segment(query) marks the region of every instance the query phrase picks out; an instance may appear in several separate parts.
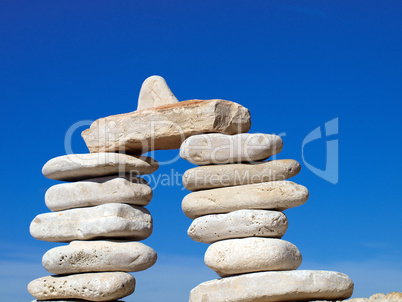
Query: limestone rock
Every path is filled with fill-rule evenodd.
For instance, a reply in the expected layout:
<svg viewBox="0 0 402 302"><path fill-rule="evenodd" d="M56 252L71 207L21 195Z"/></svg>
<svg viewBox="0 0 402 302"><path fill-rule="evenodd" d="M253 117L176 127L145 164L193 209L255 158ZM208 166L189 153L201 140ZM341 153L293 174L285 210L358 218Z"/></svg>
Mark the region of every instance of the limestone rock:
<svg viewBox="0 0 402 302"><path fill-rule="evenodd" d="M137 110L140 110L148 108L177 103L179 102L170 89L167 84L164 78L160 76L151 76L146 79L143 83L139 94Z"/></svg>
<svg viewBox="0 0 402 302"><path fill-rule="evenodd" d="M386 294L385 298L390 302L402 302L402 292L394 292Z"/></svg>
<svg viewBox="0 0 402 302"><path fill-rule="evenodd" d="M185 172L183 176L183 184L186 189L192 191L215 188L244 185L279 180L284 180L297 175L300 171L300 164L294 160L289 159L287 160L277 160L255 163L257 164L237 164L215 165L203 166L190 169Z"/></svg>
<svg viewBox="0 0 402 302"><path fill-rule="evenodd" d="M73 209L63 211L40 214L33 220L30 226L30 233L36 239L53 242L68 242L74 240L86 240L98 238L128 238L134 240L141 240L150 236L152 232L152 218L148 210L142 207L128 205L124 204L115 203L113 204L106 204L93 207Z"/></svg>
<svg viewBox="0 0 402 302"><path fill-rule="evenodd" d="M220 276L223 277L240 274L264 271L294 270L298 268L302 261L302 257L296 246L286 240L268 238L250 237L251 238L233 239L225 240L216 242L210 245L205 254L205 264Z"/></svg>
<svg viewBox="0 0 402 302"><path fill-rule="evenodd" d="M185 215L192 219L205 215L219 213L225 213L243 209L260 209L283 210L301 205L307 201L309 194L307 188L289 181L273 181L256 184L206 190L191 193L185 196L182 202L182 209Z"/></svg>
<svg viewBox="0 0 402 302"><path fill-rule="evenodd" d="M156 160L149 157L140 157L117 153L99 153L95 154L71 154L57 157L50 160L43 166L42 172L45 177L56 180L75 181L89 178L129 173L127 174L134 175L151 174L157 170L159 166Z"/></svg>
<svg viewBox="0 0 402 302"><path fill-rule="evenodd" d="M239 210L226 214L207 215L198 218L193 221L188 230L188 235L194 240L198 242L211 243L221 240L237 238L252 237L282 237L286 232L288 225L288 221L284 213L277 211L255 210Z"/></svg>
<svg viewBox="0 0 402 302"><path fill-rule="evenodd" d="M123 151L133 154L140 154L153 150L178 149L183 141L191 135L208 132L213 133L235 134L249 131L251 124L249 110L237 103L216 99L211 100L190 100L129 113L111 116L96 120L88 129L81 133L91 153Z"/></svg>
<svg viewBox="0 0 402 302"><path fill-rule="evenodd" d="M83 299L89 301L109 301L125 297L134 292L135 286L135 280L133 276L127 273L121 272L110 272L106 273L91 273L62 276L49 276L36 279L29 283L28 290L36 299L41 300L64 299Z"/></svg>
<svg viewBox="0 0 402 302"><path fill-rule="evenodd" d="M157 256L156 252L151 248L139 242L125 242L103 241L73 241L68 245L54 248L45 253L42 259L42 263L45 269L51 273L56 274L68 274L88 272L106 272L111 271L134 272L145 270L150 267L156 262Z"/></svg>
<svg viewBox="0 0 402 302"><path fill-rule="evenodd" d="M349 277L341 273L328 271L297 270L295 271L285 271L281 272L277 271L253 273L208 281L201 284L194 288L190 294L190 302L258 302L296 301L325 299L328 300L346 299L351 296L353 292L353 283Z"/></svg>
<svg viewBox="0 0 402 302"><path fill-rule="evenodd" d="M73 208L86 207L110 203L124 203L143 206L149 204L153 194L152 190L148 183L143 178L131 176L120 177L114 176L107 176L109 177L93 178L86 180L75 182L58 184L53 186L48 189L45 195L45 201L48 208L53 211L59 211Z"/></svg>
<svg viewBox="0 0 402 302"><path fill-rule="evenodd" d="M192 163L197 165L220 164L247 162L263 160L282 151L283 142L280 136L275 135L256 133L252 134L248 133L244 133L235 135L229 135L212 133L210 134L202 134L189 137L183 143L180 148L180 156Z"/></svg>

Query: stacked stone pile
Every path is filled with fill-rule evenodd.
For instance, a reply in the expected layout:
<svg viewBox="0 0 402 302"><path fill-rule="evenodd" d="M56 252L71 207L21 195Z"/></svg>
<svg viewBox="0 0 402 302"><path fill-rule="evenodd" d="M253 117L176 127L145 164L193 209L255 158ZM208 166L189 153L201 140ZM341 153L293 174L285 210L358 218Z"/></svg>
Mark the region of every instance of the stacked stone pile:
<svg viewBox="0 0 402 302"><path fill-rule="evenodd" d="M157 256L155 250L137 241L147 238L152 232L152 216L145 207L152 199L152 189L140 175L153 173L158 167L158 163L148 156L143 158L117 153L100 153L96 154L77 154L63 156L51 159L43 167L43 175L51 179L69 181L49 187L45 195L46 206L53 212L38 215L32 222L30 228L31 235L36 239L53 242L70 242L69 244L51 249L43 255L42 263L45 269L56 276L48 276L34 280L28 286L29 292L39 300L68 299L82 299L88 301L110 301L125 297L133 292L135 287L135 278L127 272L135 272L147 269L156 262Z"/></svg>
<svg viewBox="0 0 402 302"><path fill-rule="evenodd" d="M198 166L185 172L183 179L184 186L192 192L185 197L182 204L183 212L193 220L188 232L195 241L211 244L205 255L205 263L223 278L202 283L191 291L190 302L251 301L335 300L349 297L353 290L353 283L346 275L327 271L296 271L301 263L301 254L294 244L281 239L289 225L283 210L304 204L309 196L306 188L287 180L300 172L300 164L294 160L265 160L281 151L283 142L279 136L264 134L248 134L251 124L249 109L236 103L219 99L178 101L162 77L152 76L143 83L139 96L137 111L97 119L82 135L90 153L60 156L47 162L42 171L46 177L66 182L50 187L45 196L46 205L52 212L38 215L31 223L30 230L32 236L40 240L70 243L50 250L43 256L43 266L54 275L33 280L28 286L29 292L37 299L43 301L113 301L131 294L135 287L135 278L129 273L147 269L156 262L155 250L139 242L152 234L152 217L145 207L152 199L152 188L140 175L154 173L158 167L157 161L140 154L155 150L180 149L180 156Z"/></svg>
<svg viewBox="0 0 402 302"><path fill-rule="evenodd" d="M191 302L250 301L282 301L328 299L341 299L350 297L353 290L353 282L345 275L337 272L321 271L296 271L302 262L302 257L297 247L291 243L281 239L288 227L288 222L283 210L301 205L307 201L309 193L305 187L286 180L299 173L300 169L299 162L292 160L264 160L280 152L283 144L280 136L265 134L251 134L244 133L235 135L213 134L202 134L189 137L181 144L180 153L181 157L199 166L186 171L183 177L184 187L193 192L183 198L182 208L186 216L194 220L188 230L188 235L195 241L211 244L206 251L204 259L207 266L215 271L222 279L212 280L199 285L190 292Z"/></svg>

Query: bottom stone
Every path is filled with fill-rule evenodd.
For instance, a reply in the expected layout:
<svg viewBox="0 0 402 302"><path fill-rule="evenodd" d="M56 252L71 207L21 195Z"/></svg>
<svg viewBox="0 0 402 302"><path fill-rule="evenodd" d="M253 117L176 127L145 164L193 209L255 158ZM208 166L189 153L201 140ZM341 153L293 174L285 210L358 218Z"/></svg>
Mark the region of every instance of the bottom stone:
<svg viewBox="0 0 402 302"><path fill-rule="evenodd" d="M49 301L57 299L80 299L90 301L113 301L127 296L134 292L135 286L135 280L133 276L127 273L119 272L110 272L106 273L89 273L64 276L65 275L44 277L31 281L28 286L28 290L36 299L41 300Z"/></svg>
<svg viewBox="0 0 402 302"><path fill-rule="evenodd" d="M333 300L349 298L353 292L353 283L347 275L341 273L328 271L298 270L280 272L282 271L261 272L241 275L208 281L200 284L190 292L190 302L256 302L290 301L305 300Z"/></svg>

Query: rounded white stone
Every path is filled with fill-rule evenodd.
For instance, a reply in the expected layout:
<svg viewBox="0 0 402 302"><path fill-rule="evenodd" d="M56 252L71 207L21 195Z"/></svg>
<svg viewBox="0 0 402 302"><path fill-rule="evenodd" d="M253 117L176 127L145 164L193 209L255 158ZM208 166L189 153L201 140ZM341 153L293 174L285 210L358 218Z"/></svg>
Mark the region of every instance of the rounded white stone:
<svg viewBox="0 0 402 302"><path fill-rule="evenodd" d="M134 272L145 270L153 265L157 259L157 254L153 249L139 242L94 241L73 241L68 245L54 248L45 253L42 259L42 263L45 269L51 273L56 274L68 274L88 272L106 272L111 271Z"/></svg>
<svg viewBox="0 0 402 302"><path fill-rule="evenodd" d="M87 154L71 154L57 157L50 160L43 166L42 173L45 177L56 180L73 181L97 177L120 174L121 175L125 174L136 175L151 174L157 170L159 166L158 162L151 158L143 156L135 156L117 153L91 153Z"/></svg>
<svg viewBox="0 0 402 302"><path fill-rule="evenodd" d="M190 302L266 302L289 301L328 300L340 300L345 299L351 296L353 292L353 281L346 275L341 273L328 271L296 270L297 271L269 272L261 272L248 274L213 280L202 283L193 289L190 294Z"/></svg>
<svg viewBox="0 0 402 302"><path fill-rule="evenodd" d="M48 208L53 211L57 211L75 208L92 206L110 203L124 203L144 206L148 204L152 198L152 189L144 179L139 177L129 176L124 177L108 176L109 177L94 178L77 182L57 184L49 188L45 195L45 202Z"/></svg>
<svg viewBox="0 0 402 302"><path fill-rule="evenodd" d="M247 209L284 210L304 204L307 200L309 196L308 190L303 186L294 183L290 181L274 181L256 184L237 186L199 191L191 193L185 196L182 202L182 210L187 217L194 219L200 216L219 213L226 213L238 210Z"/></svg>
<svg viewBox="0 0 402 302"><path fill-rule="evenodd" d="M128 205L124 204L115 203L113 204L106 204L93 207L73 209L63 211L47 213L38 215L32 222L30 226L30 232L33 237L40 240L55 242L68 242L74 240L86 240L98 238L125 238L133 240L141 240L150 236L152 232L152 218L148 210L142 207Z"/></svg>
<svg viewBox="0 0 402 302"><path fill-rule="evenodd" d="M302 261L302 257L296 246L289 242L284 240L278 239L254 237L248 238L223 240L216 242L210 245L205 254L204 260L206 265L217 273L221 277L240 274L264 271L268 271L293 270L298 268Z"/></svg>
<svg viewBox="0 0 402 302"><path fill-rule="evenodd" d="M280 136L275 135L256 133L245 133L233 135L210 133L191 136L184 141L180 148L180 156L192 163L197 165L220 164L247 162L263 160L282 151L283 142Z"/></svg>
<svg viewBox="0 0 402 302"><path fill-rule="evenodd" d="M198 242L211 243L222 240L228 239L250 237L266 237L281 238L286 232L288 225L288 221L285 214L278 211L256 210L239 210L226 214L207 215L198 218L193 221L188 230L188 235L194 240Z"/></svg>
<svg viewBox="0 0 402 302"><path fill-rule="evenodd" d="M300 171L300 164L294 160L289 159L287 160L276 160L256 163L254 164L236 164L216 165L202 166L190 169L185 172L183 176L183 184L186 189L193 191L216 188L251 184L279 180L284 180L297 175Z"/></svg>
<svg viewBox="0 0 402 302"><path fill-rule="evenodd" d="M170 89L167 84L164 78L160 76L151 76L146 79L143 83L140 92L138 100L137 110L140 110L152 107L156 107L170 104L174 104L179 102Z"/></svg>
<svg viewBox="0 0 402 302"><path fill-rule="evenodd" d="M135 288L135 280L133 276L127 273L121 272L109 272L107 273L92 273L78 274L63 276L50 276L39 278L30 282L28 286L28 290L36 299L41 300L66 299L81 299L89 301L109 301L119 299L129 295L133 293Z"/></svg>

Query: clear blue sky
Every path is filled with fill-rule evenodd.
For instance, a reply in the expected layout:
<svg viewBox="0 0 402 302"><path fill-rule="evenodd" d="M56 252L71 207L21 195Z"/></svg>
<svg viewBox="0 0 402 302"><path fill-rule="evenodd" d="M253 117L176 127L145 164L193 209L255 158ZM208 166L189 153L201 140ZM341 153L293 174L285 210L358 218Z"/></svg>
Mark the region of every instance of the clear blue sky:
<svg viewBox="0 0 402 302"><path fill-rule="evenodd" d="M4 301L31 301L26 289L27 282L47 274L41 266L41 257L49 249L60 244L42 242L31 238L28 231L30 222L37 214L48 212L43 200L46 189L57 183L42 176L41 168L48 159L65 154L64 137L68 127L77 122L135 110L141 82L150 75L163 75L179 100L221 98L237 102L250 109L252 120L251 132L285 133L283 150L277 158L294 158L302 164L302 172L292 180L309 188L310 198L304 206L286 211L290 227L283 238L297 245L303 256L302 268L339 270L347 274L355 281L355 297L368 296L376 292L402 291L401 159L402 5L400 1L160 1L34 1L2 0L0 6L0 49L1 155L3 159L1 179L0 295ZM125 301L169 302L186 301L190 290L198 284L218 276L203 264L203 255L208 245L194 242L185 234L191 222L181 211L181 200L188 192L179 186L157 186L149 208L154 218L154 234L143 242L157 250L160 259L152 269L134 275L137 279L137 291ZM310 132L334 118L339 118L339 133L330 139L339 139L339 183L328 183L309 170L302 159L302 141ZM320 170L325 168L326 140L321 138L304 147L305 159ZM172 164L162 166L155 174L181 172L193 166L182 159ZM78 133L73 137L74 152L84 154L87 150ZM155 153L156 160L162 161L176 157L177 150Z"/></svg>

